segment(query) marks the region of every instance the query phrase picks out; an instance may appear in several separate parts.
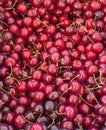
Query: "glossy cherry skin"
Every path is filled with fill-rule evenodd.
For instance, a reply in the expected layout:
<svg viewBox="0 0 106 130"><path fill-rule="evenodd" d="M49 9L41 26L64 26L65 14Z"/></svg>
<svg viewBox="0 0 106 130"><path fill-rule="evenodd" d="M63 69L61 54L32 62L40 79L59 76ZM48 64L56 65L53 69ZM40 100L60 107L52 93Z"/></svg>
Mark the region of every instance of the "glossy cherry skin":
<svg viewBox="0 0 106 130"><path fill-rule="evenodd" d="M35 93L35 97L34 98L35 102L42 102L45 98L45 93L41 91L36 91Z"/></svg>
<svg viewBox="0 0 106 130"><path fill-rule="evenodd" d="M18 128L23 128L21 127L25 126L26 122L21 115L17 115L14 121L15 126Z"/></svg>
<svg viewBox="0 0 106 130"><path fill-rule="evenodd" d="M69 83L70 91L70 92L74 94L79 92L80 88L81 88L80 83L79 81L75 80L74 80Z"/></svg>
<svg viewBox="0 0 106 130"><path fill-rule="evenodd" d="M65 120L62 124L62 128L64 128L72 130L74 129L73 122L69 120Z"/></svg>
<svg viewBox="0 0 106 130"><path fill-rule="evenodd" d="M27 86L28 90L34 91L35 90L39 88L39 82L37 80L33 79L29 79L27 83Z"/></svg>
<svg viewBox="0 0 106 130"><path fill-rule="evenodd" d="M78 111L77 111L76 107L70 106L66 106L65 108L66 118L69 119L74 119L76 116Z"/></svg>
<svg viewBox="0 0 106 130"><path fill-rule="evenodd" d="M91 111L89 106L87 104L83 103L79 106L79 108L82 113L87 114L91 112L89 111Z"/></svg>
<svg viewBox="0 0 106 130"><path fill-rule="evenodd" d="M30 130L36 130L34 129L40 130L44 130L42 124L33 124L30 126Z"/></svg>

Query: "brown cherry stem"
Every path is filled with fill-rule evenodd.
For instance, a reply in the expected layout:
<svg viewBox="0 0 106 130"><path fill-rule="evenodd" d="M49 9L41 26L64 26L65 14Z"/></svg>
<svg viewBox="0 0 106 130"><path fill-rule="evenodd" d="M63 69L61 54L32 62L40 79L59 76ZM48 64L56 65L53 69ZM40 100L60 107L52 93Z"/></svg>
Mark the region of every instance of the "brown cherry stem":
<svg viewBox="0 0 106 130"><path fill-rule="evenodd" d="M97 99L93 93L92 94L93 96L98 105L100 105L99 101Z"/></svg>
<svg viewBox="0 0 106 130"><path fill-rule="evenodd" d="M102 79L103 75L101 74L103 73L101 69L99 70L100 76L100 80L101 84L103 84L103 80Z"/></svg>
<svg viewBox="0 0 106 130"><path fill-rule="evenodd" d="M11 92L6 91L6 90L1 87L0 88L3 92L8 94L9 95L14 99L17 100L17 98L16 98L13 96L12 96Z"/></svg>
<svg viewBox="0 0 106 130"><path fill-rule="evenodd" d="M0 23L1 23L7 26L8 28L8 24L5 22L4 21L0 21Z"/></svg>
<svg viewBox="0 0 106 130"><path fill-rule="evenodd" d="M80 130L85 130L81 127L83 126L79 123L81 122L78 122L78 126Z"/></svg>
<svg viewBox="0 0 106 130"><path fill-rule="evenodd" d="M79 93L78 95L82 101L86 103L88 105L92 107L95 107L93 105L85 101L81 95Z"/></svg>
<svg viewBox="0 0 106 130"><path fill-rule="evenodd" d="M6 10L10 10L14 8L17 2L17 0L16 0L11 7L7 8L6 9Z"/></svg>
<svg viewBox="0 0 106 130"><path fill-rule="evenodd" d="M22 115L23 119L27 122L33 124L33 122L32 122L26 119L28 118L24 117L24 115Z"/></svg>
<svg viewBox="0 0 106 130"><path fill-rule="evenodd" d="M94 74L93 73L93 77L95 82L98 87L99 87L99 85L96 78Z"/></svg>
<svg viewBox="0 0 106 130"><path fill-rule="evenodd" d="M88 38L90 42L94 44L93 40L87 35L87 39Z"/></svg>
<svg viewBox="0 0 106 130"><path fill-rule="evenodd" d="M53 114L53 118L52 118L49 116L52 120L52 123L46 128L50 128L55 122L55 120L57 116L54 111Z"/></svg>
<svg viewBox="0 0 106 130"><path fill-rule="evenodd" d="M38 117L36 121L36 124L38 120L39 120L43 113L43 110Z"/></svg>

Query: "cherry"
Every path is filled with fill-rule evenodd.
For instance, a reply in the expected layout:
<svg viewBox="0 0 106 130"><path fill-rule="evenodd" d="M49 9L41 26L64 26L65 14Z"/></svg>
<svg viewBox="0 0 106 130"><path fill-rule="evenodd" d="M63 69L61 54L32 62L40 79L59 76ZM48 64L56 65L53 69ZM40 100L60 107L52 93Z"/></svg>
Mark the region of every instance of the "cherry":
<svg viewBox="0 0 106 130"><path fill-rule="evenodd" d="M18 28L17 24L12 24L9 26L9 30L12 34L16 34L18 32Z"/></svg>
<svg viewBox="0 0 106 130"><path fill-rule="evenodd" d="M42 77L42 71L40 70L34 70L32 73L32 78L38 80L40 80Z"/></svg>
<svg viewBox="0 0 106 130"><path fill-rule="evenodd" d="M37 80L33 79L29 79L27 83L27 88L32 91L33 91L39 88L39 82Z"/></svg>
<svg viewBox="0 0 106 130"><path fill-rule="evenodd" d="M16 115L23 114L24 114L25 110L25 107L20 105L18 106L16 106L14 110L14 111Z"/></svg>
<svg viewBox="0 0 106 130"><path fill-rule="evenodd" d="M41 91L36 91L35 94L34 98L35 102L42 102L45 98L45 93Z"/></svg>
<svg viewBox="0 0 106 130"><path fill-rule="evenodd" d="M81 87L80 82L76 81L78 80L72 80L74 81L70 81L69 86L70 89L69 89L71 93L74 93L72 94L77 93L78 93Z"/></svg>
<svg viewBox="0 0 106 130"><path fill-rule="evenodd" d="M13 39L13 36L11 32L7 31L3 33L3 37L4 41L9 41Z"/></svg>
<svg viewBox="0 0 106 130"><path fill-rule="evenodd" d="M55 130L53 129L58 130L59 130L57 126L56 125L52 125L54 126L51 126L50 130Z"/></svg>
<svg viewBox="0 0 106 130"><path fill-rule="evenodd" d="M5 124L0 124L0 129L7 130L8 130L8 126Z"/></svg>
<svg viewBox="0 0 106 130"><path fill-rule="evenodd" d="M96 32L92 35L92 39L96 42L98 42L102 40L102 36L101 33L97 32Z"/></svg>
<svg viewBox="0 0 106 130"><path fill-rule="evenodd" d="M29 36L29 32L27 28L25 27L24 27L20 29L20 36L23 38L27 38Z"/></svg>
<svg viewBox="0 0 106 130"><path fill-rule="evenodd" d="M48 65L48 66L47 70L49 74L54 75L55 75L57 71L56 66L55 64L52 64Z"/></svg>
<svg viewBox="0 0 106 130"><path fill-rule="evenodd" d="M97 74L98 72L98 67L96 65L92 65L88 67L88 71L87 69L89 75Z"/></svg>
<svg viewBox="0 0 106 130"><path fill-rule="evenodd" d="M21 80L20 79L18 86L17 85L17 90L21 92L25 92L27 89L27 85L25 81Z"/></svg>
<svg viewBox="0 0 106 130"><path fill-rule="evenodd" d="M23 96L21 96L17 99L19 100L17 101L19 105L28 106L29 105L29 101L27 97Z"/></svg>
<svg viewBox="0 0 106 130"><path fill-rule="evenodd" d="M79 101L79 97L77 95L73 94L71 94L68 99L68 103L69 105L73 104L74 105L78 105Z"/></svg>
<svg viewBox="0 0 106 130"><path fill-rule="evenodd" d="M98 116L97 119L98 124L103 124L104 122L104 118L102 116Z"/></svg>
<svg viewBox="0 0 106 130"><path fill-rule="evenodd" d="M53 63L58 63L58 62L60 58L60 54L57 52L52 52L54 53L50 54L50 61Z"/></svg>
<svg viewBox="0 0 106 130"><path fill-rule="evenodd" d="M50 100L54 100L58 99L59 95L57 91L52 91L48 96L48 97Z"/></svg>
<svg viewBox="0 0 106 130"><path fill-rule="evenodd" d="M101 90L104 95L106 94L106 84L104 84Z"/></svg>
<svg viewBox="0 0 106 130"><path fill-rule="evenodd" d="M101 105L102 104L106 104L106 101L105 103L106 99L106 96L104 95L103 94L100 98Z"/></svg>
<svg viewBox="0 0 106 130"><path fill-rule="evenodd" d="M96 54L94 52L90 51L86 53L86 58L89 60L95 60L96 58Z"/></svg>
<svg viewBox="0 0 106 130"><path fill-rule="evenodd" d="M74 120L75 124L78 124L76 125L81 124L83 123L83 116L81 114L77 114Z"/></svg>
<svg viewBox="0 0 106 130"><path fill-rule="evenodd" d="M12 46L8 44L6 44L2 46L2 51L5 53L10 53L12 49Z"/></svg>
<svg viewBox="0 0 106 130"><path fill-rule="evenodd" d="M12 110L13 109L17 106L17 101L14 99L13 98L10 102L9 106Z"/></svg>
<svg viewBox="0 0 106 130"><path fill-rule="evenodd" d="M81 10L82 8L82 3L81 5L80 1L76 1L78 2L74 2L73 7L75 10Z"/></svg>
<svg viewBox="0 0 106 130"><path fill-rule="evenodd" d="M44 130L42 124L39 124L35 123L37 124L33 124L30 126L30 130L36 130L34 129L40 130Z"/></svg>
<svg viewBox="0 0 106 130"><path fill-rule="evenodd" d="M48 51L48 52L52 54L53 53L58 52L58 49L55 47L50 47Z"/></svg>
<svg viewBox="0 0 106 130"><path fill-rule="evenodd" d="M101 8L101 4L100 3L96 1L92 1L90 5L92 9L92 10L96 11L94 10L99 10Z"/></svg>
<svg viewBox="0 0 106 130"><path fill-rule="evenodd" d="M87 104L83 103L79 106L79 110L84 114L89 114L91 112L90 108Z"/></svg>
<svg viewBox="0 0 106 130"><path fill-rule="evenodd" d="M50 84L53 80L53 76L49 74L44 74L43 76L43 80L45 84Z"/></svg>
<svg viewBox="0 0 106 130"><path fill-rule="evenodd" d="M34 108L34 112L38 113L36 114L41 114L42 113L44 109L42 105L40 104L36 105Z"/></svg>
<svg viewBox="0 0 106 130"><path fill-rule="evenodd" d="M15 125L19 128L23 128L21 127L25 126L26 122L22 116L23 115L17 115L14 120Z"/></svg>
<svg viewBox="0 0 106 130"><path fill-rule="evenodd" d="M103 47L102 43L100 42L96 42L98 43L93 44L93 49L96 53L100 53L102 51Z"/></svg>
<svg viewBox="0 0 106 130"><path fill-rule="evenodd" d="M61 50L63 50L65 46L65 44L63 40L62 39L58 39L54 42L54 46L60 49Z"/></svg>
<svg viewBox="0 0 106 130"><path fill-rule="evenodd" d="M46 85L45 92L47 95L51 93L54 89L55 87L52 85Z"/></svg>
<svg viewBox="0 0 106 130"><path fill-rule="evenodd" d="M68 129L73 130L73 122L69 120L67 120L62 123L62 127Z"/></svg>
<svg viewBox="0 0 106 130"><path fill-rule="evenodd" d="M72 72L68 71L65 71L62 76L63 78L63 79L67 80L71 80L73 77L74 76Z"/></svg>
<svg viewBox="0 0 106 130"><path fill-rule="evenodd" d="M77 74L77 78L79 81L83 81L87 80L87 74L85 70L81 69L80 69Z"/></svg>
<svg viewBox="0 0 106 130"><path fill-rule="evenodd" d="M72 39L76 45L77 44L79 43L81 39L80 35L77 35L73 34L72 37Z"/></svg>
<svg viewBox="0 0 106 130"><path fill-rule="evenodd" d="M28 130L48 130L46 129L55 130L79 130L85 129L94 130L105 129L106 103L106 52L105 48L106 44L106 4L106 0L91 1L87 0L47 0L17 0L19 1L9 0L6 4L6 0L0 0L0 48L1 46L0 55L0 129L7 130L23 129Z"/></svg>
<svg viewBox="0 0 106 130"><path fill-rule="evenodd" d="M35 119L34 114L30 111L29 111L25 113L25 116L28 121L34 121Z"/></svg>
<svg viewBox="0 0 106 130"><path fill-rule="evenodd" d="M66 115L65 115L67 119L71 119L75 118L77 114L77 110L76 107L71 106L67 106L66 105L65 110Z"/></svg>
<svg viewBox="0 0 106 130"><path fill-rule="evenodd" d="M14 121L14 113L10 112L6 113L6 121L9 125L10 124Z"/></svg>
<svg viewBox="0 0 106 130"><path fill-rule="evenodd" d="M45 104L45 110L49 112L52 112L54 110L55 106L53 102L51 101L46 101Z"/></svg>
<svg viewBox="0 0 106 130"><path fill-rule="evenodd" d="M18 4L16 8L17 10L17 12L21 13L25 13L27 10L27 8L24 2L22 2Z"/></svg>
<svg viewBox="0 0 106 130"><path fill-rule="evenodd" d="M32 54L31 50L23 50L22 53L22 57L24 60L28 60L31 56Z"/></svg>
<svg viewBox="0 0 106 130"><path fill-rule="evenodd" d="M92 124L89 128L89 130L99 130L99 128L97 126L93 125Z"/></svg>
<svg viewBox="0 0 106 130"><path fill-rule="evenodd" d="M104 12L100 10L99 11L95 11L94 15L95 15L97 19L101 19L104 15Z"/></svg>
<svg viewBox="0 0 106 130"><path fill-rule="evenodd" d="M90 116L84 116L83 121L84 125L87 127L91 125L93 120L94 119Z"/></svg>
<svg viewBox="0 0 106 130"><path fill-rule="evenodd" d="M75 50L71 52L71 57L74 59L78 59L79 55L80 55L79 51Z"/></svg>
<svg viewBox="0 0 106 130"><path fill-rule="evenodd" d="M78 70L82 68L82 62L81 61L76 59L77 60L73 60L72 64L72 68L76 70Z"/></svg>
<svg viewBox="0 0 106 130"><path fill-rule="evenodd" d="M68 87L69 87L68 83L63 83L65 82L61 83L59 86L59 89L62 94L62 95L66 95L68 92Z"/></svg>
<svg viewBox="0 0 106 130"><path fill-rule="evenodd" d="M99 59L99 62L102 63L106 63L106 55L102 55Z"/></svg>

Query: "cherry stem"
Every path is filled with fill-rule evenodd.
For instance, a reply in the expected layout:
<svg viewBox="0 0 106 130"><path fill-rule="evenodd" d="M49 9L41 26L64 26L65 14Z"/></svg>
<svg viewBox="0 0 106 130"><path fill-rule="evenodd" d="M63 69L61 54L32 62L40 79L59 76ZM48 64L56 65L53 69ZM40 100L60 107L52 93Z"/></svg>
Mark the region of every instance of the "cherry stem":
<svg viewBox="0 0 106 130"><path fill-rule="evenodd" d="M14 43L11 39L10 44L10 45L14 46Z"/></svg>
<svg viewBox="0 0 106 130"><path fill-rule="evenodd" d="M11 77L12 75L12 66L10 64L10 73L8 77Z"/></svg>
<svg viewBox="0 0 106 130"><path fill-rule="evenodd" d="M81 127L83 126L79 123L81 122L78 122L78 126L80 130L85 130Z"/></svg>
<svg viewBox="0 0 106 130"><path fill-rule="evenodd" d="M4 21L0 21L0 23L1 23L7 26L8 28L8 24L5 22Z"/></svg>
<svg viewBox="0 0 106 130"><path fill-rule="evenodd" d="M72 81L80 76L78 75L76 76L70 80Z"/></svg>
<svg viewBox="0 0 106 130"><path fill-rule="evenodd" d="M63 22L56 24L56 27L58 27L58 26L63 24Z"/></svg>
<svg viewBox="0 0 106 130"><path fill-rule="evenodd" d="M37 55L40 54L40 53L36 44L34 43L32 43L33 47L35 51L36 56Z"/></svg>
<svg viewBox="0 0 106 130"><path fill-rule="evenodd" d="M90 3L92 1L90 0L87 2L82 3L83 6L85 4L86 5Z"/></svg>
<svg viewBox="0 0 106 130"><path fill-rule="evenodd" d="M20 71L19 70L20 75L21 73L23 77L24 76L27 78L23 78L24 80L29 79L32 77L30 76L26 76L28 75L24 74Z"/></svg>
<svg viewBox="0 0 106 130"><path fill-rule="evenodd" d="M99 104L100 106L100 104L96 97L95 96L93 92L92 94L94 98L98 105Z"/></svg>
<svg viewBox="0 0 106 130"><path fill-rule="evenodd" d="M4 30L0 32L0 36L2 36L2 32L3 33L7 31L9 30L5 29Z"/></svg>
<svg viewBox="0 0 106 130"><path fill-rule="evenodd" d="M6 91L6 90L1 87L0 88L3 92L8 94L9 95L14 99L17 100L17 98L16 98L13 96L12 96L11 92Z"/></svg>
<svg viewBox="0 0 106 130"><path fill-rule="evenodd" d="M38 117L36 121L36 124L38 120L39 120L43 113L43 110Z"/></svg>
<svg viewBox="0 0 106 130"><path fill-rule="evenodd" d="M96 78L94 74L93 73L93 77L95 82L98 87L99 87L99 85Z"/></svg>
<svg viewBox="0 0 106 130"><path fill-rule="evenodd" d="M57 67L57 69L62 69L67 68L65 69L69 68L68 69L73 67L69 66L59 66L61 67Z"/></svg>
<svg viewBox="0 0 106 130"><path fill-rule="evenodd" d="M88 38L90 42L94 44L93 40L87 35L87 39Z"/></svg>
<svg viewBox="0 0 106 130"><path fill-rule="evenodd" d="M63 92L60 96L61 97L68 91L72 88L72 86L70 87Z"/></svg>
<svg viewBox="0 0 106 130"><path fill-rule="evenodd" d="M100 76L100 81L102 85L103 83L103 79L102 81L103 74L102 76L103 71L101 69L99 70Z"/></svg>
<svg viewBox="0 0 106 130"><path fill-rule="evenodd" d="M27 122L32 124L34 123L28 120L27 119L24 115L22 115L23 119Z"/></svg>
<svg viewBox="0 0 106 130"><path fill-rule="evenodd" d="M92 107L95 107L93 105L85 101L81 95L79 93L78 95L81 99L83 102L84 102L88 105Z"/></svg>
<svg viewBox="0 0 106 130"><path fill-rule="evenodd" d="M101 88L102 86L95 87L96 85L92 88L89 89L92 90L93 90Z"/></svg>
<svg viewBox="0 0 106 130"><path fill-rule="evenodd" d="M6 10L10 10L14 8L17 2L17 0L16 0L11 7L7 8L6 9Z"/></svg>
<svg viewBox="0 0 106 130"><path fill-rule="evenodd" d="M52 123L46 128L50 128L55 122L55 120L57 116L55 112L53 112L53 118L52 118L49 116L52 120Z"/></svg>
<svg viewBox="0 0 106 130"><path fill-rule="evenodd" d="M59 113L57 110L53 112L57 113L55 114L62 116L60 115L65 115L65 113Z"/></svg>

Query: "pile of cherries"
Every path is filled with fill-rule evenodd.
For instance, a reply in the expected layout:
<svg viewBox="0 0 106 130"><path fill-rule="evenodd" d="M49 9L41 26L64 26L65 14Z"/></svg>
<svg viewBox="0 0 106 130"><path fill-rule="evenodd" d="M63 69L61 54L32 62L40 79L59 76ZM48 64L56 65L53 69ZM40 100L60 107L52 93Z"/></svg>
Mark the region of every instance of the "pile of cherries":
<svg viewBox="0 0 106 130"><path fill-rule="evenodd" d="M106 130L106 0L0 0L0 130Z"/></svg>

